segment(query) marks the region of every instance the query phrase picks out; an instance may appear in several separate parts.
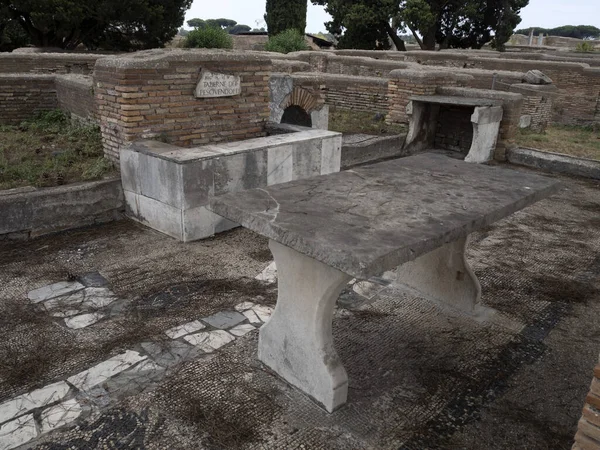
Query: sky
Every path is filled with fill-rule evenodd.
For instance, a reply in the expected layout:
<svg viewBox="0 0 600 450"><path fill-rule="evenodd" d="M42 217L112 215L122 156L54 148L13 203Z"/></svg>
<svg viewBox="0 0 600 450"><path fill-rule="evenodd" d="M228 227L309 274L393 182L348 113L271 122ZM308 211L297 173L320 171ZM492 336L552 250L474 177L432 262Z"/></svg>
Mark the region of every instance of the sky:
<svg viewBox="0 0 600 450"><path fill-rule="evenodd" d="M517 28L525 28L536 26L547 28L551 28L563 25L593 25L600 28L600 0L530 0L529 5L521 11L522 22ZM265 10L266 0L194 0L193 4L186 14L186 20L193 18L211 19L226 18L235 20L239 23L258 28L265 26L263 18ZM322 7L312 5L309 0L307 18L307 32L314 33L326 30L324 24L330 18Z"/></svg>

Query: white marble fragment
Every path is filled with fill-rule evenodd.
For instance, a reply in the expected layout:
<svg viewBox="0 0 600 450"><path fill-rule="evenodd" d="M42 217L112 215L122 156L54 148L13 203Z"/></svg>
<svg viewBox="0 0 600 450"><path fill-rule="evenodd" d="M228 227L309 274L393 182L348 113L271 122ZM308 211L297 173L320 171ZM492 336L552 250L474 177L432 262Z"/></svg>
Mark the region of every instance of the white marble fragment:
<svg viewBox="0 0 600 450"><path fill-rule="evenodd" d="M252 309L256 314L261 321L266 323L270 318L273 311L273 308L266 306L260 305L258 305L252 308Z"/></svg>
<svg viewBox="0 0 600 450"><path fill-rule="evenodd" d="M85 391L102 383L112 377L130 368L137 363L147 359L147 356L144 356L134 351L129 350L124 353L111 358L91 368L69 378L66 380L79 389Z"/></svg>
<svg viewBox="0 0 600 450"><path fill-rule="evenodd" d="M253 325L249 324L241 324L229 330L230 333L237 337L239 337L243 336L252 331L256 329Z"/></svg>
<svg viewBox="0 0 600 450"><path fill-rule="evenodd" d="M50 314L53 317L62 318L66 318L74 316L80 314L79 310L72 309L68 309L68 310L54 312Z"/></svg>
<svg viewBox="0 0 600 450"><path fill-rule="evenodd" d="M353 291L358 294L368 299L371 299L386 287L379 284L367 281L357 281L352 287Z"/></svg>
<svg viewBox="0 0 600 450"><path fill-rule="evenodd" d="M71 423L79 417L83 411L82 406L78 403L76 399L71 399L42 411L41 416L41 432L46 433L55 429Z"/></svg>
<svg viewBox="0 0 600 450"><path fill-rule="evenodd" d="M252 308L255 304L251 302L242 302L235 306L234 309L239 312L242 312Z"/></svg>
<svg viewBox="0 0 600 450"><path fill-rule="evenodd" d="M23 445L37 437L37 432L34 418L32 414L24 416L0 426L0 450L9 450Z"/></svg>
<svg viewBox="0 0 600 450"><path fill-rule="evenodd" d="M215 331L198 333L184 337L184 339L193 345L198 347L205 352L209 353L220 348L235 339L233 336L226 331L222 330L217 330Z"/></svg>
<svg viewBox="0 0 600 450"><path fill-rule="evenodd" d="M251 324L262 324L262 322L258 317L256 313L251 309L247 310L242 312L244 313L242 313L248 320Z"/></svg>
<svg viewBox="0 0 600 450"><path fill-rule="evenodd" d="M277 271L276 264L273 260L258 276L255 277L256 280L263 281L270 283L273 283L277 281Z"/></svg>
<svg viewBox="0 0 600 450"><path fill-rule="evenodd" d="M70 388L63 380L23 395L14 398L4 403L0 404L0 423L7 421L32 410L61 400L66 396Z"/></svg>
<svg viewBox="0 0 600 450"><path fill-rule="evenodd" d="M32 302L37 303L84 289L84 286L78 282L64 282L64 281L49 285L33 290L28 293L28 297Z"/></svg>
<svg viewBox="0 0 600 450"><path fill-rule="evenodd" d="M169 329L165 333L168 337L172 339L177 339L181 337L198 331L207 327L200 321L198 320L191 322Z"/></svg>
<svg viewBox="0 0 600 450"><path fill-rule="evenodd" d="M99 313L92 313L88 314L84 314L72 317L65 318L65 323L68 328L75 329L79 329L87 327L94 324L103 318L104 318L104 315Z"/></svg>
<svg viewBox="0 0 600 450"><path fill-rule="evenodd" d="M62 311L75 308L80 308L85 298L85 294L83 290L67 294L49 300L42 303L47 311L60 309Z"/></svg>
<svg viewBox="0 0 600 450"><path fill-rule="evenodd" d="M106 307L118 299L116 295L110 290L106 288L100 287L89 287L84 290L85 298L82 304L88 307L97 309Z"/></svg>

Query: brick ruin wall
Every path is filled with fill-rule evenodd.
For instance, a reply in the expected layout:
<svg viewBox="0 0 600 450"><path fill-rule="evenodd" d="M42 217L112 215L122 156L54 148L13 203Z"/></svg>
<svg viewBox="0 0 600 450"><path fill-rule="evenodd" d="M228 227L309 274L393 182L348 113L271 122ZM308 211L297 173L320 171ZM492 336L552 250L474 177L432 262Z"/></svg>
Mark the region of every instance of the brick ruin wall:
<svg viewBox="0 0 600 450"><path fill-rule="evenodd" d="M91 54L55 53L13 53L0 53L0 73L21 73L44 74L72 74L91 75L97 60L107 55Z"/></svg>
<svg viewBox="0 0 600 450"><path fill-rule="evenodd" d="M55 81L58 103L58 107L62 110L70 114L71 119L89 123L99 123L98 112L94 96L93 85L93 81L91 77L79 75L63 75L55 77Z"/></svg>
<svg viewBox="0 0 600 450"><path fill-rule="evenodd" d="M226 141L233 141L265 136L265 128L269 115L269 81L272 63L266 57L256 54L219 51L194 51L177 50L166 52L158 50L151 50L128 55L99 60L95 68L94 87L106 153L111 159L117 160L121 148L136 140L146 138L163 140L171 144L183 147L195 146ZM232 97L206 98L196 98L194 94L202 70L240 76L242 93Z"/></svg>
<svg viewBox="0 0 600 450"><path fill-rule="evenodd" d="M0 123L14 125L30 118L38 112L60 109L70 115L72 119L97 123L98 119L96 106L92 89L92 77L69 75L7 74L0 74Z"/></svg>
<svg viewBox="0 0 600 450"><path fill-rule="evenodd" d="M585 399L585 403L582 414L575 437L575 442L571 450L583 450L600 448L600 363L594 367L594 376L592 380L589 392Z"/></svg>
<svg viewBox="0 0 600 450"><path fill-rule="evenodd" d="M14 125L18 124L24 120L29 119L37 112L52 110L58 108L58 103L54 76L50 75L18 74L0 74L0 123L5 124Z"/></svg>
<svg viewBox="0 0 600 450"><path fill-rule="evenodd" d="M334 108L379 114L387 114L389 106L388 89L388 83L387 79L371 77L362 77L352 78L345 76L324 76L326 102L330 107Z"/></svg>

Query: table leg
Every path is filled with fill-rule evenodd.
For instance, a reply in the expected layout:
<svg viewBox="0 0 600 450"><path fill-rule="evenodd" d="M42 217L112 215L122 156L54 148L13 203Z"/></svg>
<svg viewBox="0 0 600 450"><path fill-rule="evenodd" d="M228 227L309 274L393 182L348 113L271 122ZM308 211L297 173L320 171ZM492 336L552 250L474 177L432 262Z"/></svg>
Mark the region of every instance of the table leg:
<svg viewBox="0 0 600 450"><path fill-rule="evenodd" d="M481 304L481 287L477 278L467 262L465 253L468 238L463 238L445 245L412 261L398 266L396 284L407 287L416 291L424 297L482 320L489 320L496 315L496 311Z"/></svg>
<svg viewBox="0 0 600 450"><path fill-rule="evenodd" d="M270 319L260 330L258 354L260 360L287 381L313 398L331 412L346 402L348 385L346 372L333 345L332 332L332 322L334 306L341 291L351 277L337 270L274 241L270 241L269 245L275 260L278 272L278 299L276 307Z"/></svg>

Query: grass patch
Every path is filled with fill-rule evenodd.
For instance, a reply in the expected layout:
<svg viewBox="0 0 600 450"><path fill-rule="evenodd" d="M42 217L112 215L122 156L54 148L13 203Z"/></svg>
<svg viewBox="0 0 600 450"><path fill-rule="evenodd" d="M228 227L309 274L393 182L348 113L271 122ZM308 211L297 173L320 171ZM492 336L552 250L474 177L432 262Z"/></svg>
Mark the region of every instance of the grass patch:
<svg viewBox="0 0 600 450"><path fill-rule="evenodd" d="M72 123L63 112L56 110L41 113L17 126L0 126L0 190L25 186L48 187L82 181L98 180L116 171L111 163L104 157L100 129L96 126Z"/></svg>
<svg viewBox="0 0 600 450"><path fill-rule="evenodd" d="M575 126L554 125L549 127L543 134L533 132L526 129L520 130L516 139L519 146L525 147L529 147L544 151L566 154L572 156L600 160L600 127L591 126L587 127Z"/></svg>
<svg viewBox="0 0 600 450"><path fill-rule="evenodd" d="M385 123L385 116L382 114L376 114L365 112L336 109L331 109L329 119L329 129L333 131L350 134L390 135L406 133L407 127L403 125L389 125Z"/></svg>

